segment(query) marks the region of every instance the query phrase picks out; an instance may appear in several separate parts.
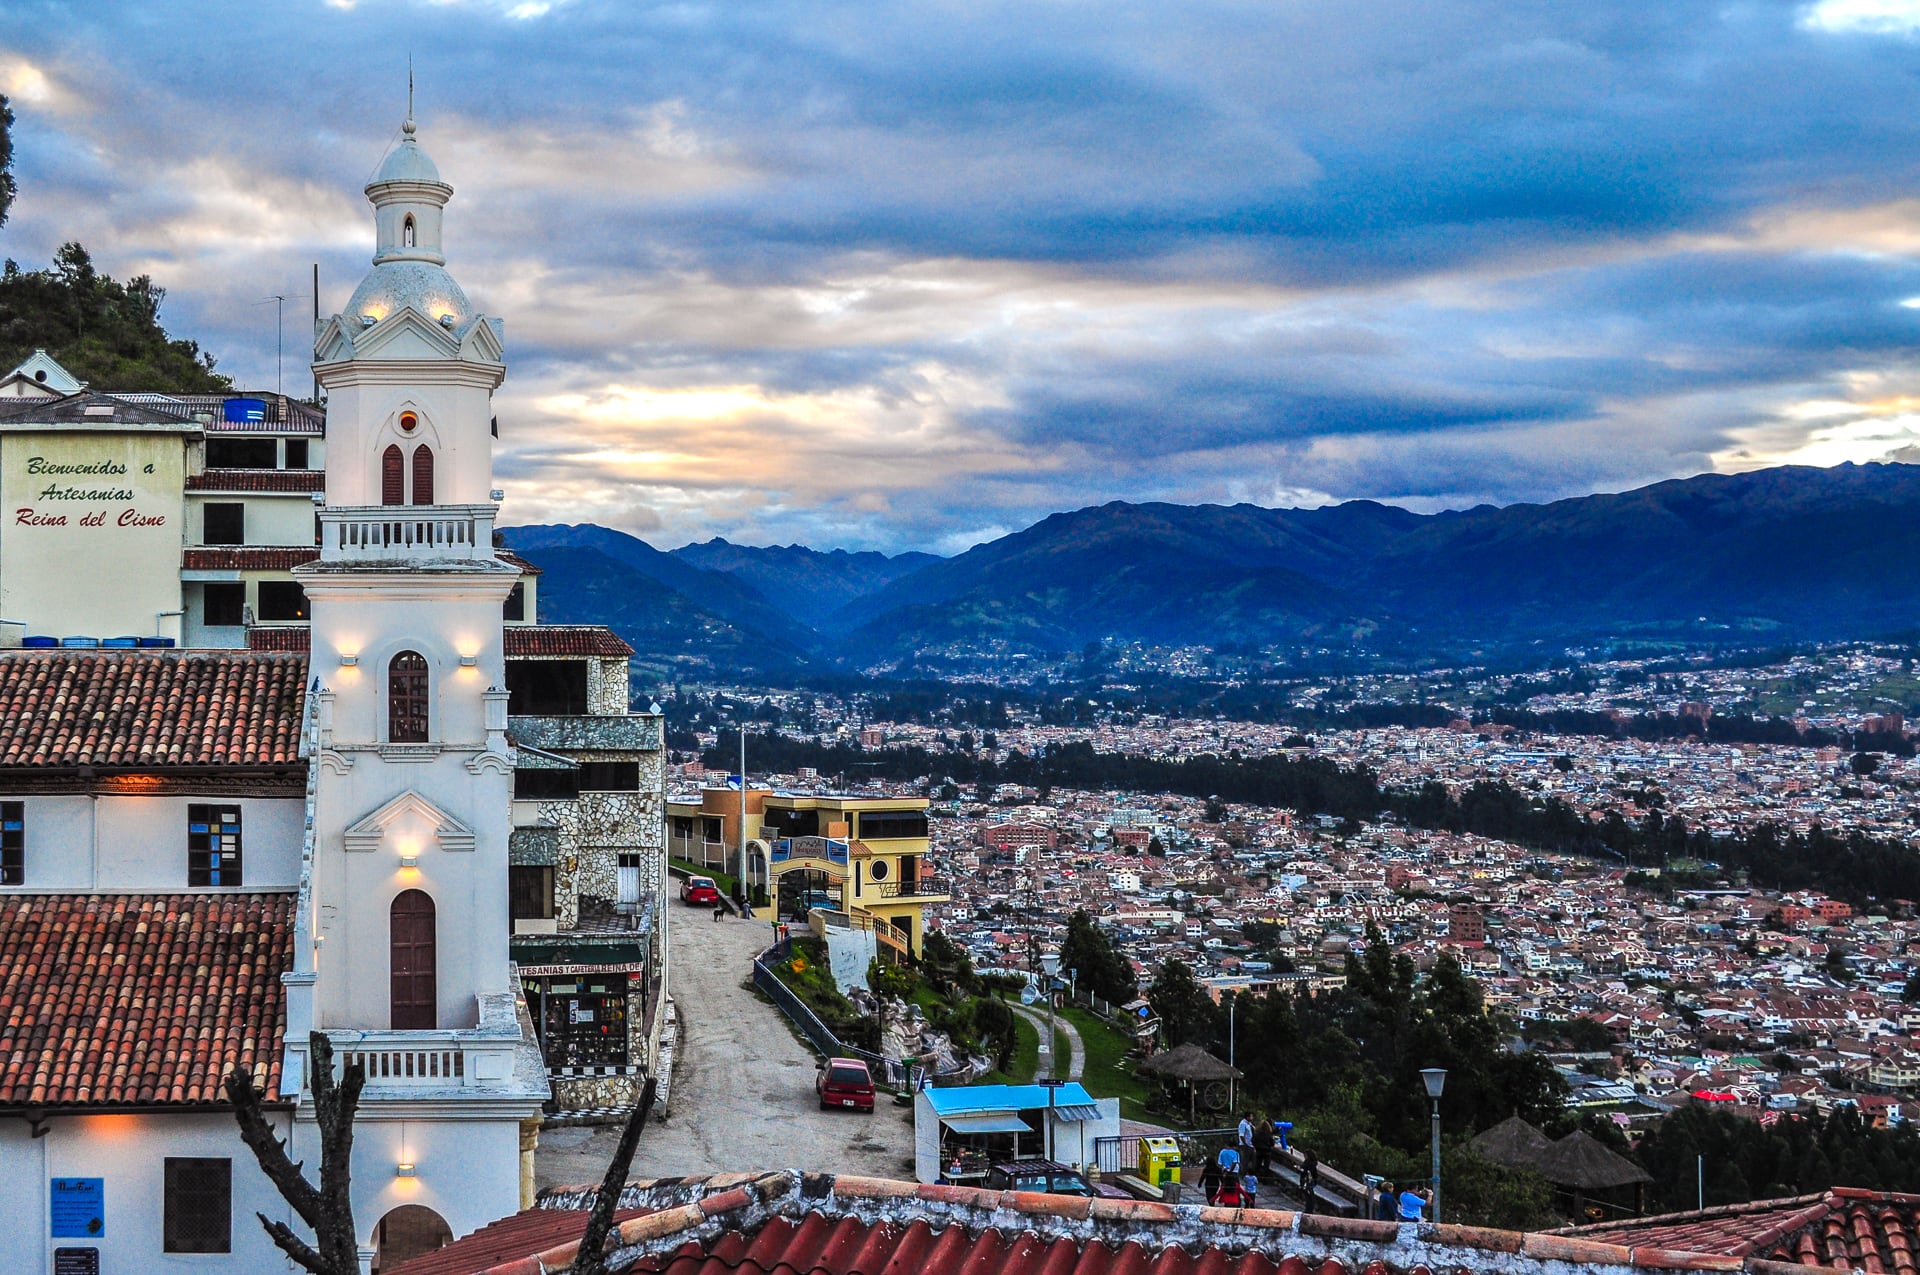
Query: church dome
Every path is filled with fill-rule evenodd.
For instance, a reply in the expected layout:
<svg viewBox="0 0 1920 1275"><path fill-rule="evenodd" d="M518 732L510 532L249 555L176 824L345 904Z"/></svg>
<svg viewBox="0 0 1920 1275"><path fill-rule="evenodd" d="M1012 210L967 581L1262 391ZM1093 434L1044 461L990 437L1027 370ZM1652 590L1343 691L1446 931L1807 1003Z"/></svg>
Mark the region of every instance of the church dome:
<svg viewBox="0 0 1920 1275"><path fill-rule="evenodd" d="M477 314L463 290L444 267L424 260L406 259L381 262L373 266L353 293L343 313L351 323L370 318L377 322L409 305L433 321L443 321L443 316L452 316L448 329L457 335L465 333Z"/></svg>
<svg viewBox="0 0 1920 1275"><path fill-rule="evenodd" d="M403 139L388 154L368 187L369 193L374 187L393 182L407 182L444 184L435 163L419 144L415 136L414 122L409 118L403 125Z"/></svg>

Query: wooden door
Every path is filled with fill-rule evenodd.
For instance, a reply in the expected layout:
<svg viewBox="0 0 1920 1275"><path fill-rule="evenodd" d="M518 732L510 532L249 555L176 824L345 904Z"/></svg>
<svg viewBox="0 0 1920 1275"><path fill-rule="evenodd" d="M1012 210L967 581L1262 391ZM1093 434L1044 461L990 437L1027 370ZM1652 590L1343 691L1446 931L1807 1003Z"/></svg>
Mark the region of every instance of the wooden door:
<svg viewBox="0 0 1920 1275"><path fill-rule="evenodd" d="M432 899L422 890L408 890L397 896L390 909L391 1027L396 1030L431 1029L437 1027L435 910Z"/></svg>

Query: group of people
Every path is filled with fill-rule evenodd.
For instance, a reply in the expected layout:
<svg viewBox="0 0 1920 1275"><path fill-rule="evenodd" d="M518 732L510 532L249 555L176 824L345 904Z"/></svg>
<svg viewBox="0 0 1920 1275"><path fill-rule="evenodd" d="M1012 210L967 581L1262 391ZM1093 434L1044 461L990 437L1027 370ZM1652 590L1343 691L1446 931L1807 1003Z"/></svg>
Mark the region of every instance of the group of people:
<svg viewBox="0 0 1920 1275"><path fill-rule="evenodd" d="M1408 1222L1424 1220L1429 1197L1426 1191L1408 1183L1398 1190L1393 1182L1381 1180L1371 1197L1371 1216L1376 1220Z"/></svg>

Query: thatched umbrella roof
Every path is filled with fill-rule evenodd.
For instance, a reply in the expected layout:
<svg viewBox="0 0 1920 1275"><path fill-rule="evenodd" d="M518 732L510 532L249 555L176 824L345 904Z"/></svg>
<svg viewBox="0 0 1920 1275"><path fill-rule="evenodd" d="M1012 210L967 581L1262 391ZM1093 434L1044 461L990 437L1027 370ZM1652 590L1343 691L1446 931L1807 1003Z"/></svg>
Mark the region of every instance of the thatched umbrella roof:
<svg viewBox="0 0 1920 1275"><path fill-rule="evenodd" d="M1243 1073L1192 1043L1186 1043L1143 1060L1136 1065L1136 1071L1161 1075L1171 1079L1193 1083L1243 1078Z"/></svg>
<svg viewBox="0 0 1920 1275"><path fill-rule="evenodd" d="M1513 1168L1536 1168L1542 1156L1553 1146L1553 1142L1537 1128L1515 1114L1486 1130L1472 1140L1473 1150L1484 1159L1496 1164Z"/></svg>
<svg viewBox="0 0 1920 1275"><path fill-rule="evenodd" d="M1561 1186L1583 1190L1596 1190L1652 1181L1651 1176L1638 1166L1613 1152L1585 1132L1576 1130L1551 1145L1532 1167L1550 1182Z"/></svg>

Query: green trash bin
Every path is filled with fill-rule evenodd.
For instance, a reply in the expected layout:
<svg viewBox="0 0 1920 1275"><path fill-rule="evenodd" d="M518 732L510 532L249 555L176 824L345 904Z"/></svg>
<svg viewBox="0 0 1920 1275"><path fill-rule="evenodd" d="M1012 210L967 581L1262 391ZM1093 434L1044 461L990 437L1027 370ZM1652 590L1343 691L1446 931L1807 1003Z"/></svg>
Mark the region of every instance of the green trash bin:
<svg viewBox="0 0 1920 1275"><path fill-rule="evenodd" d="M1153 1187L1164 1188L1168 1183L1180 1183L1182 1165L1179 1144L1175 1137L1141 1137L1138 1168L1141 1179Z"/></svg>

